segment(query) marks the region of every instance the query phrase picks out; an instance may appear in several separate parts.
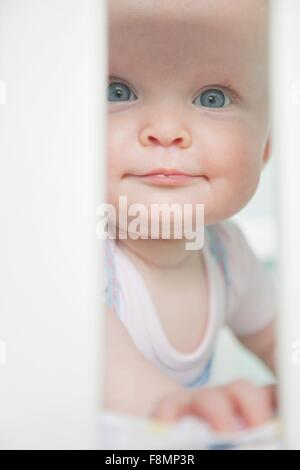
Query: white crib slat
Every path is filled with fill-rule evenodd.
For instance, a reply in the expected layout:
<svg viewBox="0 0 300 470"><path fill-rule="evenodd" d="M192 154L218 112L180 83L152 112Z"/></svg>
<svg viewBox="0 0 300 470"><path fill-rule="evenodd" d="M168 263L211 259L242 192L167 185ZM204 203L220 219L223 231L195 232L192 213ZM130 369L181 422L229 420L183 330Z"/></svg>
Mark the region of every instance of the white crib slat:
<svg viewBox="0 0 300 470"><path fill-rule="evenodd" d="M100 244L96 237L96 206L100 202L103 171L101 157L104 151L103 118L105 116L100 95L105 90L104 81L104 11L99 11L100 0L0 0L0 101L0 212L1 216L0 249L0 449L87 449L99 447L96 425L100 404L99 392L101 320L101 285Z"/></svg>
<svg viewBox="0 0 300 470"><path fill-rule="evenodd" d="M275 157L277 161L277 182L279 190L277 197L278 221L278 229L280 246L279 261L279 273L280 279L278 333L279 342L278 357L281 398L281 411L284 428L284 436L285 446L289 449L300 449L300 408L299 404L300 392L300 211L299 207L300 199L300 53L299 49L300 37L299 19L300 15L300 2L296 0L271 0L271 48L273 139Z"/></svg>

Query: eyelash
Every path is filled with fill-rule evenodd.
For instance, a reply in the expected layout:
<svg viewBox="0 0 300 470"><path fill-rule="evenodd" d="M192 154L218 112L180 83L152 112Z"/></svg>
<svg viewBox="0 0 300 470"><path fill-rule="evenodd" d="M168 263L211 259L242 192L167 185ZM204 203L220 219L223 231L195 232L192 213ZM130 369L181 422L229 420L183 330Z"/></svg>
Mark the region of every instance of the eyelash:
<svg viewBox="0 0 300 470"><path fill-rule="evenodd" d="M229 94L231 101L230 105L231 104L235 104L239 102L240 98L238 94L232 89L231 85L224 83L222 86L218 85L211 85L207 87L205 87L200 93L199 91L193 100L192 99L193 104L195 100L202 94L211 89L221 91L221 92ZM138 95L137 94L131 85L129 85L126 81L119 79L115 77L114 78L110 77L109 79L108 86L114 83L121 83L128 87L133 93L136 97ZM223 108L218 108L221 109Z"/></svg>

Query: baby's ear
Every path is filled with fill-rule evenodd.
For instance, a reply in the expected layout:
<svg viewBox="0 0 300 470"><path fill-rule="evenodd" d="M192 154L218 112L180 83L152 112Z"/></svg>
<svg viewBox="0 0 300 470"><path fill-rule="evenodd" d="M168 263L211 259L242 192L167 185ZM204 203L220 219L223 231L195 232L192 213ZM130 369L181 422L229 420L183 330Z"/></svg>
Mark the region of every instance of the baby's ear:
<svg viewBox="0 0 300 470"><path fill-rule="evenodd" d="M264 167L269 159L271 155L272 149L272 145L271 138L270 135L265 145L264 150L263 156L262 167Z"/></svg>

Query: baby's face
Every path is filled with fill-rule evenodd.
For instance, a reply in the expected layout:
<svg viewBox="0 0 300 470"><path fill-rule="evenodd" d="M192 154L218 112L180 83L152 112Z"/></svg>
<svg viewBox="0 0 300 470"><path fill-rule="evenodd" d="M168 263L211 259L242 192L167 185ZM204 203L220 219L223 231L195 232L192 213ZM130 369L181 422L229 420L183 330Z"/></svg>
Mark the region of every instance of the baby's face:
<svg viewBox="0 0 300 470"><path fill-rule="evenodd" d="M205 223L210 224L229 217L239 211L251 198L257 187L263 163L269 156L268 134L267 27L267 13L265 0L109 0L109 59L108 120L108 201L118 207L118 196L127 195L129 204L142 203L149 207L154 203L202 203L205 207ZM168 177L148 178L142 176L156 169L176 170L191 176L172 181Z"/></svg>

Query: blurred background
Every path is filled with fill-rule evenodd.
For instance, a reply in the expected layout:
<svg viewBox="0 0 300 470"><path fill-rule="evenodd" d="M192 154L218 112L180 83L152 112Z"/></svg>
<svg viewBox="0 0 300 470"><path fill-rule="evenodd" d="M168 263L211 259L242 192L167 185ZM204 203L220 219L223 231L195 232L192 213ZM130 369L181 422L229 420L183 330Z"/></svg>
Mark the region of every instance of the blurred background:
<svg viewBox="0 0 300 470"><path fill-rule="evenodd" d="M277 251L275 217L274 197L275 191L275 167L273 155L269 161L263 171L260 183L256 193L252 199L244 209L232 218L240 227L257 256L271 273L275 282L275 286L277 283L277 274L276 257ZM274 377L266 367L255 356L250 353L239 343L228 329L224 328L220 337L215 355L212 373L209 383L210 385L224 383L237 378L244 378L249 380L258 385L262 385L274 381Z"/></svg>

